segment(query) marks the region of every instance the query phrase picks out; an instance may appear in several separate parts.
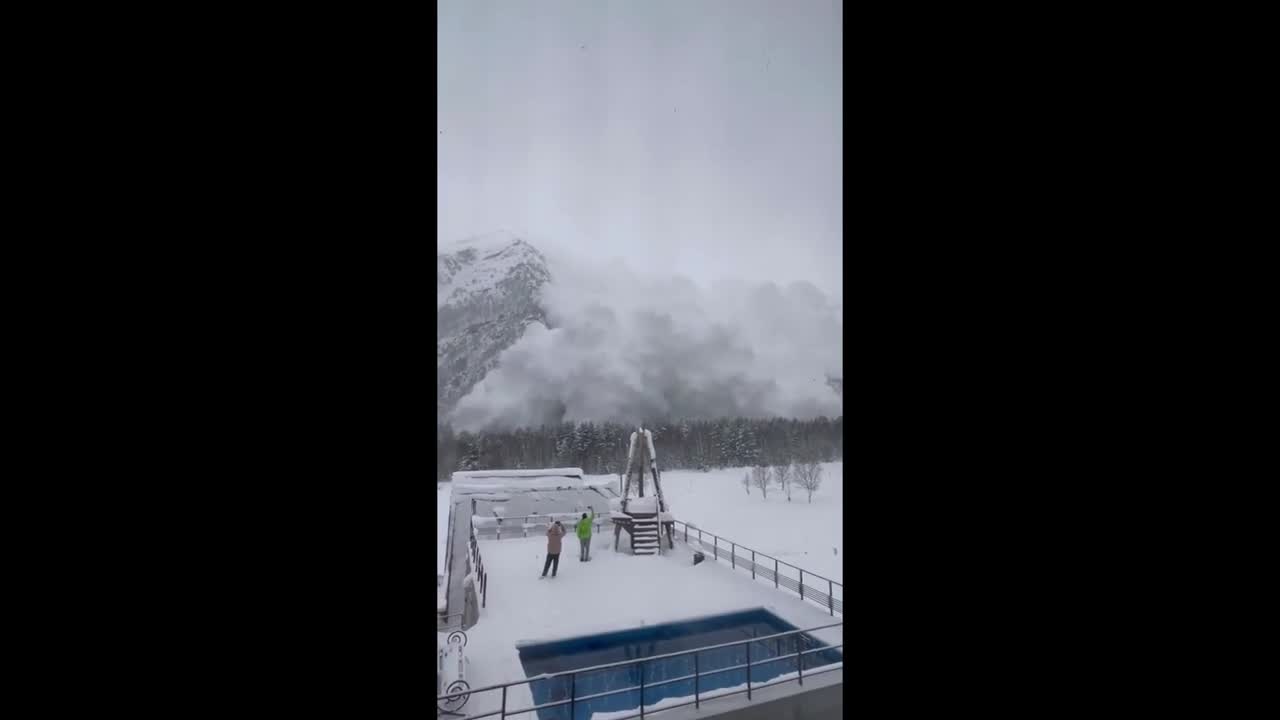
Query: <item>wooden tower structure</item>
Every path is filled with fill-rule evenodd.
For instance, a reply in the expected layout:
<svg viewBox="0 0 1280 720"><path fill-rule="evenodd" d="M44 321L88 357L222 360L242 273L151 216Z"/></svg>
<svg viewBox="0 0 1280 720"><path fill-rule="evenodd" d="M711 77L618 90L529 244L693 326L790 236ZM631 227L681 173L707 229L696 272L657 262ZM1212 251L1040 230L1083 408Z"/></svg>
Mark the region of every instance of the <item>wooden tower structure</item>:
<svg viewBox="0 0 1280 720"><path fill-rule="evenodd" d="M615 527L615 552L619 547L621 533L625 530L629 536L632 553L636 555L647 555L658 554L661 550L660 533L665 534L669 550L674 547L674 524L668 504L663 496L660 476L656 462L656 455L651 432L639 426L631 435L621 501L621 513L612 513ZM646 478L652 481L650 494L646 496Z"/></svg>

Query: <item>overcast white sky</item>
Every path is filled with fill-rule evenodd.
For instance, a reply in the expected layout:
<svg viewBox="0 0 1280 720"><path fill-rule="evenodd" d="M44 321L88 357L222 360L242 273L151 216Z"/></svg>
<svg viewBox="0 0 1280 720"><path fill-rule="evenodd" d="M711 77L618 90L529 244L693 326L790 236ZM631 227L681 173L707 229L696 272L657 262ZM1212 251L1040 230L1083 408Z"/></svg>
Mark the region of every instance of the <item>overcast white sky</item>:
<svg viewBox="0 0 1280 720"><path fill-rule="evenodd" d="M438 7L438 246L501 228L527 236L538 245L569 246L578 254L603 260L623 255L636 269L685 275L704 283L729 275L752 280L808 280L838 299L842 296L842 10L838 0L580 0L440 0Z"/></svg>

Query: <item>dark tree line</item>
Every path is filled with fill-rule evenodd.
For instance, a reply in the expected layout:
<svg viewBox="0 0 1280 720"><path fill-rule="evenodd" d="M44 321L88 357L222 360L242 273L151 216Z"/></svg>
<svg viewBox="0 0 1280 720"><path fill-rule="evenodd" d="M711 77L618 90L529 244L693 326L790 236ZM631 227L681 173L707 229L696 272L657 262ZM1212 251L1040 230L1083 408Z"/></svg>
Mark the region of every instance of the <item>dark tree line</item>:
<svg viewBox="0 0 1280 720"><path fill-rule="evenodd" d="M793 462L828 462L843 459L843 419L822 417L810 420L730 418L659 423L646 426L653 434L661 469L706 469L781 464ZM438 479L447 478L454 470L468 470L579 467L589 474L618 474L625 467L627 447L633 427L620 424L583 422L497 432L455 433L446 425L437 432Z"/></svg>

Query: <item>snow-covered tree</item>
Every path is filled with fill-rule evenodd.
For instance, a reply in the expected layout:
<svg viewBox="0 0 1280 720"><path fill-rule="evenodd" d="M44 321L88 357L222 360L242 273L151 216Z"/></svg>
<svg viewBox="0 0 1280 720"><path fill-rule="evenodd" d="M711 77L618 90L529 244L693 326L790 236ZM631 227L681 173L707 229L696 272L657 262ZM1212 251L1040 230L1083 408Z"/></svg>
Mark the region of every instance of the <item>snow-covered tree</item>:
<svg viewBox="0 0 1280 720"><path fill-rule="evenodd" d="M470 471L479 469L479 464L481 452L480 442L478 437L469 433L463 433L459 435L459 443L463 449L460 455L458 463L458 470L465 471Z"/></svg>
<svg viewBox="0 0 1280 720"><path fill-rule="evenodd" d="M788 502L791 502L791 488L793 476L793 467L789 464L778 464L773 469L773 479L779 486L786 495Z"/></svg>
<svg viewBox="0 0 1280 720"><path fill-rule="evenodd" d="M750 495L751 479L751 473L747 471L744 475L741 482L748 495Z"/></svg>
<svg viewBox="0 0 1280 720"><path fill-rule="evenodd" d="M751 476L752 484L761 491L763 499L767 499L767 491L771 480L771 476L769 470L766 466L754 466L751 471Z"/></svg>
<svg viewBox="0 0 1280 720"><path fill-rule="evenodd" d="M761 463L761 454L758 442L748 423L743 420L735 429L736 461L745 466L753 466Z"/></svg>
<svg viewBox="0 0 1280 720"><path fill-rule="evenodd" d="M816 462L806 462L797 465L797 476L796 481L799 486L807 491L810 504L812 502L812 493L819 489L822 478L821 479L822 468L820 464Z"/></svg>
<svg viewBox="0 0 1280 720"><path fill-rule="evenodd" d="M828 462L843 458L843 419L729 418L688 420L661 419L657 422L657 440L665 470L694 469L706 471L711 468L768 466L772 467L789 462ZM616 472L625 461L627 445L633 427L612 421L603 423L560 423L531 428L456 433L446 425L437 434L438 476L443 479L456 470L466 468L522 467L526 468L579 466L589 473L609 472L606 464L612 460Z"/></svg>

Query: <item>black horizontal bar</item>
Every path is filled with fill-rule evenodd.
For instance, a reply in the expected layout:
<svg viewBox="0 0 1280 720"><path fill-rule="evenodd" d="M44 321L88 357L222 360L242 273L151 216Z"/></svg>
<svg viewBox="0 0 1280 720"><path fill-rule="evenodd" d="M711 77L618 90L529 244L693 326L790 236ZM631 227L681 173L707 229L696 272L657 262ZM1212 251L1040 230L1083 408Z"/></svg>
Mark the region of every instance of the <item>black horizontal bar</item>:
<svg viewBox="0 0 1280 720"><path fill-rule="evenodd" d="M803 651L799 654L810 654L824 651L829 650L833 650L838 649L843 647L843 643L836 645L829 645L813 649Z"/></svg>
<svg viewBox="0 0 1280 720"><path fill-rule="evenodd" d="M576 696L573 698L577 701L583 701L611 695L629 692L633 692L641 688L638 685L625 688L612 690L584 696Z"/></svg>
<svg viewBox="0 0 1280 720"><path fill-rule="evenodd" d="M557 701L540 705L536 705L529 708L514 710L507 710L506 714L517 714L531 712L545 708L573 703L573 699L566 699L568 700Z"/></svg>
<svg viewBox="0 0 1280 720"><path fill-rule="evenodd" d="M750 667L746 664L742 664L734 666L712 670L704 671L700 672L699 677L705 677L712 674L717 674Z"/></svg>
<svg viewBox="0 0 1280 720"><path fill-rule="evenodd" d="M676 682L686 681L697 677L706 676L706 671L701 673L688 675L677 678L645 683L645 687L646 689Z"/></svg>

